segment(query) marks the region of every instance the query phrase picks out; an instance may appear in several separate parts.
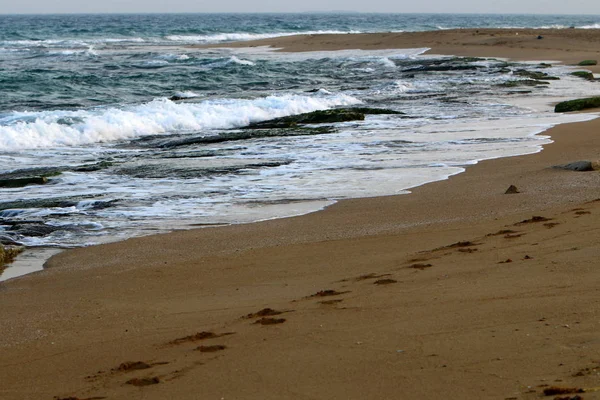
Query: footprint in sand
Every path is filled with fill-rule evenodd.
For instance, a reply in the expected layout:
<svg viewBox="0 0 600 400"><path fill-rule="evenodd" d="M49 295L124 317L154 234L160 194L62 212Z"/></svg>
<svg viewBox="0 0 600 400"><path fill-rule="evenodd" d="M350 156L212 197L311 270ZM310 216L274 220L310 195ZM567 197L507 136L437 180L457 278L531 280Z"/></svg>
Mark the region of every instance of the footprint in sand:
<svg viewBox="0 0 600 400"><path fill-rule="evenodd" d="M151 368L151 365L147 363L140 361L136 361L134 362L125 362L119 365L120 366L112 371L116 371L123 372L129 371L147 369Z"/></svg>
<svg viewBox="0 0 600 400"><path fill-rule="evenodd" d="M516 233L514 234L508 234L504 236L502 236L506 239L513 239L521 237L526 234L522 233Z"/></svg>
<svg viewBox="0 0 600 400"><path fill-rule="evenodd" d="M294 311L292 310L280 311L269 308L265 308L255 313L251 313L241 318L246 319L250 319L254 318L265 317L276 316L284 313L287 312Z"/></svg>
<svg viewBox="0 0 600 400"><path fill-rule="evenodd" d="M286 322L286 319L282 318L268 318L264 317L266 318L262 318L254 322L254 324L267 325L273 325L280 324Z"/></svg>
<svg viewBox="0 0 600 400"><path fill-rule="evenodd" d="M505 230L501 230L495 233L491 233L486 235L487 237L504 235L515 234L519 232L513 230L507 229L503 229Z"/></svg>
<svg viewBox="0 0 600 400"><path fill-rule="evenodd" d="M580 210L582 211L576 211L575 213L577 217L584 215L591 214L591 212L590 211L586 211Z"/></svg>
<svg viewBox="0 0 600 400"><path fill-rule="evenodd" d="M397 281L393 279L381 279L374 282L375 285L386 285L390 284L397 283Z"/></svg>
<svg viewBox="0 0 600 400"><path fill-rule="evenodd" d="M585 390L580 388L560 387L552 386L543 390L544 397L545 396L561 395L566 394L585 393Z"/></svg>
<svg viewBox="0 0 600 400"><path fill-rule="evenodd" d="M323 290L316 293L305 298L327 297L332 296L336 296L344 294L351 292L349 291L337 292L339 291L328 289L330 290Z"/></svg>
<svg viewBox="0 0 600 400"><path fill-rule="evenodd" d="M236 332L228 332L220 334L216 334L212 332L204 331L195 334L176 339L167 344L174 345L178 345L183 343L192 342L210 339L219 338L225 336L234 334Z"/></svg>
<svg viewBox="0 0 600 400"><path fill-rule="evenodd" d="M134 378L127 381L126 384L127 384L140 387L158 384L160 383L160 381L159 377L150 377L146 378Z"/></svg>
<svg viewBox="0 0 600 400"><path fill-rule="evenodd" d="M350 278L344 279L338 282L346 282L351 281L358 282L366 280L383 278L384 277L390 276L390 274L385 274L367 273L369 274L364 274L354 278Z"/></svg>
<svg viewBox="0 0 600 400"><path fill-rule="evenodd" d="M331 300L326 300L317 302L320 304L327 305L334 305L343 302L343 299L333 299Z"/></svg>
<svg viewBox="0 0 600 400"><path fill-rule="evenodd" d="M416 263L418 264L413 264L407 267L408 268L413 269L424 270L433 266L434 265L430 264Z"/></svg>
<svg viewBox="0 0 600 400"><path fill-rule="evenodd" d="M518 226L526 224L542 222L546 222L551 220L552 219L541 216L533 216L532 218L524 220L513 225Z"/></svg>
<svg viewBox="0 0 600 400"><path fill-rule="evenodd" d="M205 353L209 353L221 351L226 349L226 346L222 345L211 345L209 346L200 346L195 349L195 351L199 351Z"/></svg>

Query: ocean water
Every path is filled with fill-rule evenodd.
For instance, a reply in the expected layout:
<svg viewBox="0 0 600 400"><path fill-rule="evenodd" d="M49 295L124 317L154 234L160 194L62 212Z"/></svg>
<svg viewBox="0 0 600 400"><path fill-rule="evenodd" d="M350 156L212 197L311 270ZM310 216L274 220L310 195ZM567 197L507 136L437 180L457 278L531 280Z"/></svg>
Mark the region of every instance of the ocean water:
<svg viewBox="0 0 600 400"><path fill-rule="evenodd" d="M0 241L36 247L72 247L203 225L241 223L307 213L324 207L340 199L406 193L410 188L464 171L464 167L480 160L536 152L550 140L541 133L555 124L593 118L588 115L554 115L550 101L593 94L596 84L569 76L570 69L561 65L515 64L496 59L472 59L424 55L425 49L284 54L257 48L235 50L194 48L189 45L256 39L303 33L336 33L410 31L472 27L548 27L586 29L600 28L600 16L305 14L189 14L181 15L94 15L0 16L0 179L46 175L49 183L18 188L0 188ZM326 132L264 131L249 137L242 128L249 123L311 111L363 105L400 111L406 115L370 115L363 121L332 124ZM541 71L561 79L534 86L511 85L506 83L525 79L518 70Z"/></svg>

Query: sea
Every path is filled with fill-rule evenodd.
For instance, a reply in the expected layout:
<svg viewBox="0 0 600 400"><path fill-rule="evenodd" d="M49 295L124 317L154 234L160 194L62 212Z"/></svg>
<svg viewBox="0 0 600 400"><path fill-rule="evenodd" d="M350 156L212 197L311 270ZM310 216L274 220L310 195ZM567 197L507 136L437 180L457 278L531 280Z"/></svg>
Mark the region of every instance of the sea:
<svg viewBox="0 0 600 400"><path fill-rule="evenodd" d="M500 15L305 13L281 14L0 15L0 181L44 176L48 183L21 187L0 187L0 243L25 245L29 250L0 276L1 281L41 268L44 258L60 249L90 245L175 230L244 223L311 213L344 199L409 193L411 188L457 174L481 160L534 153L551 141L543 132L556 124L591 119L594 115L555 115L550 102L594 94L598 85L570 75L573 69L547 60L515 64L492 58L463 58L425 54L426 48L361 51L355 50L283 54L260 46L236 50L224 48L230 42L301 34L423 31L457 28L527 28L600 29L600 16L552 15ZM269 119L341 107L374 107L403 112L396 115L367 115L365 120L328 124L325 129L255 131L249 136L244 126ZM561 79L530 85L521 83L529 79L522 71L538 71ZM194 46L207 44L224 46L207 50Z"/></svg>

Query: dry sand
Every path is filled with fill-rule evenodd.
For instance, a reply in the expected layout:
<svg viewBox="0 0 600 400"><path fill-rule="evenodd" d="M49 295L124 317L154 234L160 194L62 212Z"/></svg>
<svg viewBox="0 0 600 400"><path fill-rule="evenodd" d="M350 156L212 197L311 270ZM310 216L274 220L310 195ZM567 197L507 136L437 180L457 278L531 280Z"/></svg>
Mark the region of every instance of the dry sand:
<svg viewBox="0 0 600 400"><path fill-rule="evenodd" d="M51 258L45 271L0 284L0 399L102 398L113 399L510 399L537 399L551 386L587 389L584 399L598 399L600 364L600 261L600 173L558 170L549 167L570 161L599 159L600 119L589 122L557 126L548 132L555 141L538 154L482 162L447 180L418 187L409 195L343 201L325 210L304 216L245 225L179 232L70 251ZM510 56L510 46L474 45L454 54ZM570 53L553 48L540 59L571 60ZM411 34L419 47L434 33ZM503 194L511 183L522 193ZM590 49L579 52L577 58L592 58ZM347 47L364 47L349 40ZM402 42L388 47L411 47ZM515 50L518 59L527 52Z"/></svg>

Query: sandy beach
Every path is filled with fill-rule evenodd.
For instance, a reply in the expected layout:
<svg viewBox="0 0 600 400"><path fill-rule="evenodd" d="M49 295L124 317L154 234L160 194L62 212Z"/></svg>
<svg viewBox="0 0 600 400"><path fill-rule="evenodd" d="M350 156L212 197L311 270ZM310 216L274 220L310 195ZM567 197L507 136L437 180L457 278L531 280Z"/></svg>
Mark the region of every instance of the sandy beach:
<svg viewBox="0 0 600 400"><path fill-rule="evenodd" d="M551 168L572 161L600 159L600 119L587 122L561 125L544 132L555 141L536 154L481 162L459 175L413 189L409 195L346 200L313 214L250 224L176 232L67 251L51 258L45 270L0 284L0 399L396 399L400 398L509 399L568 398L600 399L600 347L599 332L600 174ZM509 58L519 60L556 60L568 64L600 57L600 31L596 30L469 30L395 34L301 36L235 44L231 46L271 46L289 51L431 47L431 53ZM510 185L515 185L520 193L504 194Z"/></svg>
<svg viewBox="0 0 600 400"><path fill-rule="evenodd" d="M574 64L587 59L597 59L600 54L600 30L596 29L453 29L421 32L366 34L347 34L301 35L236 43L226 46L232 48L267 46L287 52L328 51L351 49L373 50L386 49L430 48L429 54L441 54L461 56L492 57L506 58L519 61L534 60L551 60L560 61L566 64ZM594 72L600 72L599 66L593 66L589 69ZM195 46L198 47L220 47L216 45Z"/></svg>

